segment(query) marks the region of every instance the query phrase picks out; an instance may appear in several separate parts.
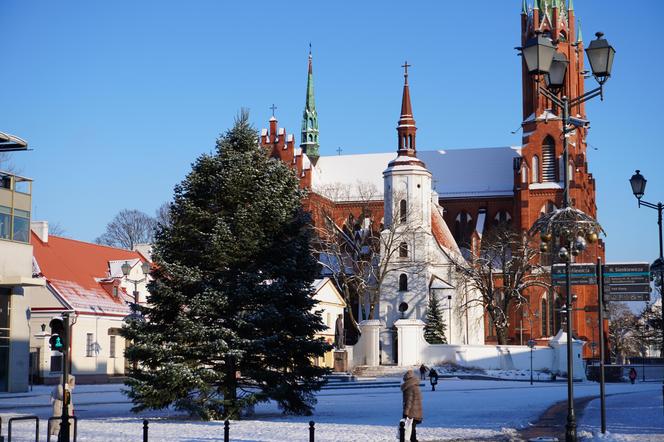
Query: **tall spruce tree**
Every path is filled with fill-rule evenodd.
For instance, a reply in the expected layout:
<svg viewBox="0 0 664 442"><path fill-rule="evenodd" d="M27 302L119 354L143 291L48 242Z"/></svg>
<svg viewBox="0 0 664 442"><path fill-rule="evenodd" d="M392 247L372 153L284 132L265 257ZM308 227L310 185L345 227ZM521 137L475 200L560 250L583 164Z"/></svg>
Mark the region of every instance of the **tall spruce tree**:
<svg viewBox="0 0 664 442"><path fill-rule="evenodd" d="M331 347L313 335L325 329L320 313L315 313L312 284L317 274L317 263L310 253L310 223L299 202L302 196L295 174L281 161L269 158L257 142L258 135L248 122L248 113L242 112L231 129L217 140L215 153L198 157L185 181L176 186L169 214L170 223L159 225L153 250L154 268L149 286L149 306L137 307L143 318L129 321L123 332L130 344L126 351L127 358L135 364L127 383L135 411L173 406L205 419L236 418L244 406L272 399L287 413L310 414L316 402L314 392L320 388L326 370L311 363Z"/></svg>
<svg viewBox="0 0 664 442"><path fill-rule="evenodd" d="M429 344L447 344L446 331L446 325L443 318L439 302L433 290L430 295L429 304L426 316L427 319L424 331L425 339Z"/></svg>

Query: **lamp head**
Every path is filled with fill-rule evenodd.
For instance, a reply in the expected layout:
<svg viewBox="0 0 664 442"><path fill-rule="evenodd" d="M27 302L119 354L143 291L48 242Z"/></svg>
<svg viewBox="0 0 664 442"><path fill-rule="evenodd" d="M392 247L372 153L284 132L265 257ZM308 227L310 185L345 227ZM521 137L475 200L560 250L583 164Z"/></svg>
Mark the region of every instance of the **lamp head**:
<svg viewBox="0 0 664 442"><path fill-rule="evenodd" d="M124 264L122 264L121 269L124 276L128 276L131 270L131 265L127 262L126 260Z"/></svg>
<svg viewBox="0 0 664 442"><path fill-rule="evenodd" d="M600 85L603 85L611 75L612 66L615 54L615 50L603 36L603 32L596 32L597 39L592 41L586 50L587 57L591 65L593 75Z"/></svg>
<svg viewBox="0 0 664 442"><path fill-rule="evenodd" d="M640 174L640 170L636 170L636 173L629 179L630 183L633 193L636 198L640 200L644 196L647 181L644 176Z"/></svg>

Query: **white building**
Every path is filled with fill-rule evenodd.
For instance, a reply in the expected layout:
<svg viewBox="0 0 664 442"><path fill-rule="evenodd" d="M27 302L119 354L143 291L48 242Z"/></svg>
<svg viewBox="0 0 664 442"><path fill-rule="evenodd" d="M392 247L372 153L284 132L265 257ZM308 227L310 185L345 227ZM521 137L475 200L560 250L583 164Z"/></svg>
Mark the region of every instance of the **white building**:
<svg viewBox="0 0 664 442"><path fill-rule="evenodd" d="M479 306L465 309L468 294L457 285L453 263L450 256L459 256L460 251L443 218L437 195L432 186L432 174L417 156L416 145L416 126L413 117L406 72L403 93L401 115L397 128L398 136L398 146L397 157L391 161L383 173L384 185L384 228L381 241L381 267L385 269L380 291L379 317L383 324L380 334L380 363L385 364L397 363L397 321L411 320L415 324L423 324L431 295L436 295L440 302L452 314L448 315L448 344L483 344L483 309Z"/></svg>
<svg viewBox="0 0 664 442"><path fill-rule="evenodd" d="M20 392L28 390L31 367L29 348L30 327L28 322L31 314L26 295L28 287L43 285L43 281L32 277L32 246L29 241L29 229L31 210L31 202L32 180L5 172L0 172L0 392Z"/></svg>
<svg viewBox="0 0 664 442"><path fill-rule="evenodd" d="M131 313L129 304L137 297L140 305L147 300L146 278L141 265L148 261L138 252L121 249L49 235L47 222L33 223L32 241L34 248L34 272L43 279L46 286L27 290L32 315L30 321L32 332L30 339L31 350L39 361L38 367L40 380L46 383L55 383L63 370L61 354L50 350L48 341L50 336L48 325L52 317L67 311L72 314L71 359L72 374L76 376L79 383L110 382L113 377L125 375L124 339L119 333L125 317ZM122 266L126 262L130 267L128 276L123 275ZM139 281L135 286L132 281Z"/></svg>
<svg viewBox="0 0 664 442"><path fill-rule="evenodd" d="M317 337L323 337L328 344L334 344L336 327L336 321L339 315L343 315L346 304L339 292L330 278L316 279L313 284L314 292L314 298L318 303L313 310L320 311L326 329L315 336ZM324 357L317 361L317 365L333 368L334 362L334 350L329 350Z"/></svg>

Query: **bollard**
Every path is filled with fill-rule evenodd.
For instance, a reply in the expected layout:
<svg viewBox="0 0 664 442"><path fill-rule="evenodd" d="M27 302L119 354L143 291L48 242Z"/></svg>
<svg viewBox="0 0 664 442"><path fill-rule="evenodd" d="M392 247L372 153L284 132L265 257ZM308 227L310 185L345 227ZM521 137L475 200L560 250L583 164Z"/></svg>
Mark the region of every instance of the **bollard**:
<svg viewBox="0 0 664 442"><path fill-rule="evenodd" d="M149 423L147 419L144 419L143 422L143 442L148 442Z"/></svg>
<svg viewBox="0 0 664 442"><path fill-rule="evenodd" d="M12 423L16 421L31 420L35 420L35 442L38 442L39 438L39 417L32 415L28 416L11 417L8 421L8 436L7 438L8 442L11 442L12 438Z"/></svg>
<svg viewBox="0 0 664 442"><path fill-rule="evenodd" d="M315 430L314 425L315 425L314 421L310 421L309 424L309 442L314 442L315 440Z"/></svg>
<svg viewBox="0 0 664 442"><path fill-rule="evenodd" d="M224 442L229 442L229 429L230 425L229 420L226 420L224 423Z"/></svg>
<svg viewBox="0 0 664 442"><path fill-rule="evenodd" d="M401 420L399 424L399 441L401 442L405 442L405 424L404 420Z"/></svg>

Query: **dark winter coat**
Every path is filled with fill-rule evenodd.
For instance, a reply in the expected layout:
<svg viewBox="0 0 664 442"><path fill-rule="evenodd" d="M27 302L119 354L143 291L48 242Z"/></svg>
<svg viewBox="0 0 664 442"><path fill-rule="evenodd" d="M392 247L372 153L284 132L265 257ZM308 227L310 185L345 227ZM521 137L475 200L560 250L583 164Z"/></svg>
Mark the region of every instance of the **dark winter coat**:
<svg viewBox="0 0 664 442"><path fill-rule="evenodd" d="M421 394L419 386L419 379L416 378L412 370L408 370L403 378L403 383L401 387L403 394L403 415L417 420L422 420L423 418L422 403Z"/></svg>

